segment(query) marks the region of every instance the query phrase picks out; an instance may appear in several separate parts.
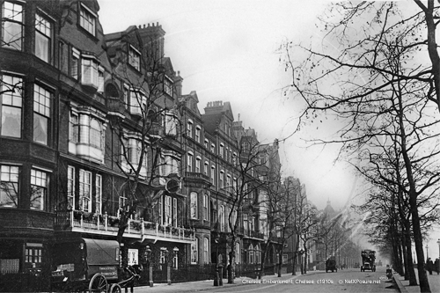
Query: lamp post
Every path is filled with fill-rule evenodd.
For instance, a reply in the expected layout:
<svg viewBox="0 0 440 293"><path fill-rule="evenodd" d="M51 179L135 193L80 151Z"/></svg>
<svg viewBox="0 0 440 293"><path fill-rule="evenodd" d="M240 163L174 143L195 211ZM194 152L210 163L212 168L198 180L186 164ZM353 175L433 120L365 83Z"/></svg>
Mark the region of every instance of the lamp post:
<svg viewBox="0 0 440 293"><path fill-rule="evenodd" d="M429 256L428 249L428 244L426 244L426 256L427 260Z"/></svg>
<svg viewBox="0 0 440 293"><path fill-rule="evenodd" d="M219 277L220 279L219 272L219 258L218 251L219 239L217 236L214 240L214 241L216 244L216 265L215 269L214 284L212 285L216 286L219 286Z"/></svg>
<svg viewBox="0 0 440 293"><path fill-rule="evenodd" d="M303 255L304 251L302 248L298 251L299 255L300 267L301 274L304 274L303 259Z"/></svg>
<svg viewBox="0 0 440 293"><path fill-rule="evenodd" d="M439 238L437 242L439 249L439 259L440 257L440 240Z"/></svg>
<svg viewBox="0 0 440 293"><path fill-rule="evenodd" d="M152 260L152 256L151 258L152 251L149 246L146 246L146 254L148 266L149 274L149 286L152 287L153 287L153 273Z"/></svg>

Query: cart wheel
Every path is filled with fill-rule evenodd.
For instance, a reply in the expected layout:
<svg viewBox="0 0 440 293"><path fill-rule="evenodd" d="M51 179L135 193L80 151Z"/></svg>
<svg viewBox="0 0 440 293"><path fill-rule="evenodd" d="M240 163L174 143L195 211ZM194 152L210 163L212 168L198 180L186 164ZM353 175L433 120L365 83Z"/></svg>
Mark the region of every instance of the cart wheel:
<svg viewBox="0 0 440 293"><path fill-rule="evenodd" d="M109 293L121 293L122 291L122 289L120 285L115 283L116 284L113 284L111 285Z"/></svg>
<svg viewBox="0 0 440 293"><path fill-rule="evenodd" d="M89 292L107 292L107 288L108 284L106 279L105 276L102 275L98 273L94 275L93 276L89 283Z"/></svg>

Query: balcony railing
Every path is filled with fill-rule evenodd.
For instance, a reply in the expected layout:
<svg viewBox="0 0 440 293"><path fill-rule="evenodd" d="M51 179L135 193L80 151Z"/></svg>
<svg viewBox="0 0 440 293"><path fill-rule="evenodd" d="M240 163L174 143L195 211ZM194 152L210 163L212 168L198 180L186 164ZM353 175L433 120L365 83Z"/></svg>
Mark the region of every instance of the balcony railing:
<svg viewBox="0 0 440 293"><path fill-rule="evenodd" d="M56 212L55 223L55 229L57 230L77 232L84 232L98 234L112 235L116 236L119 228L119 218L105 214L104 215L84 212L75 210L71 211L61 211ZM146 221L142 219L138 220L128 219L128 225L125 231L124 236L143 240L148 239L174 242L191 243L195 238L194 230L182 227L167 226L159 225L159 223L154 223Z"/></svg>
<svg viewBox="0 0 440 293"><path fill-rule="evenodd" d="M210 180L209 176L206 175L202 173L196 172L186 172L186 177L189 178L199 179L200 180L204 180L209 182Z"/></svg>

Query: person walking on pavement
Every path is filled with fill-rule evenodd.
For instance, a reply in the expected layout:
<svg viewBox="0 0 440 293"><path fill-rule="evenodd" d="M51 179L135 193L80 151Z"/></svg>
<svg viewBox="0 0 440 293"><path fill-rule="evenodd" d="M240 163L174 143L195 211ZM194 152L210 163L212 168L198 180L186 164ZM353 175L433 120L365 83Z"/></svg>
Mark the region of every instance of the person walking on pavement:
<svg viewBox="0 0 440 293"><path fill-rule="evenodd" d="M432 262L431 258L428 257L426 264L426 268L430 275L432 275L433 266L434 266L433 262Z"/></svg>
<svg viewBox="0 0 440 293"><path fill-rule="evenodd" d="M434 270L436 271L437 275L440 273L440 262L439 258L436 258L435 262L434 263Z"/></svg>

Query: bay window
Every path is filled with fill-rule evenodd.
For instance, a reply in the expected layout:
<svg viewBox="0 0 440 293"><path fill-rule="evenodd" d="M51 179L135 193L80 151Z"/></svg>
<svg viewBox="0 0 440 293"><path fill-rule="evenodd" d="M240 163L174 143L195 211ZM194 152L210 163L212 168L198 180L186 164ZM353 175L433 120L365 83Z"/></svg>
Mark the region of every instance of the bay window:
<svg viewBox="0 0 440 293"><path fill-rule="evenodd" d="M20 168L17 166L5 165L1 165L0 168L0 207L5 207L18 208L19 183L19 174Z"/></svg>
<svg viewBox="0 0 440 293"><path fill-rule="evenodd" d="M23 7L21 4L8 1L4 1L2 7L2 23L1 42L1 46L7 48L13 49L21 51L23 49L24 29L24 13Z"/></svg>
<svg viewBox="0 0 440 293"><path fill-rule="evenodd" d="M23 80L19 77L8 75L2 75L1 91L0 100L0 132L1 136L5 136L19 138L21 137L22 119L22 100L23 102L22 94Z"/></svg>
<svg viewBox="0 0 440 293"><path fill-rule="evenodd" d="M94 109L72 108L69 121L69 152L85 158L102 164L104 160L105 140L105 131L106 125L101 115Z"/></svg>
<svg viewBox="0 0 440 293"><path fill-rule="evenodd" d="M82 76L81 80L82 84L94 86L96 88L98 88L99 73L98 69L99 65L97 60L96 57L88 55L82 55L81 64L81 72Z"/></svg>

